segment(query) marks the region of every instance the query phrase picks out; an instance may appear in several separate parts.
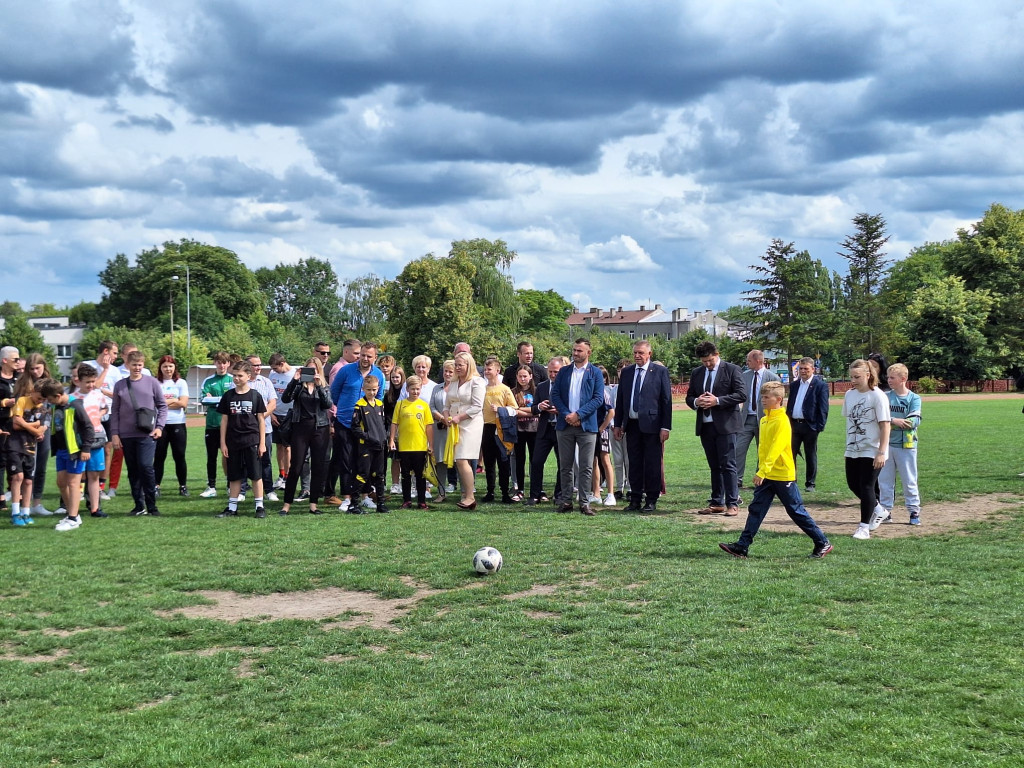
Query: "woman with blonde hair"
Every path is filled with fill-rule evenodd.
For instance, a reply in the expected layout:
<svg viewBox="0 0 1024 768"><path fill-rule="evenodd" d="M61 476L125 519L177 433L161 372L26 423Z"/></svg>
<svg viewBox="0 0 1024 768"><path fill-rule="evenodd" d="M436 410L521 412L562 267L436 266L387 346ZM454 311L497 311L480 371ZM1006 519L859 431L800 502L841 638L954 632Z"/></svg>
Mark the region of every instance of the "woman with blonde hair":
<svg viewBox="0 0 1024 768"><path fill-rule="evenodd" d="M446 403L444 415L448 427L457 427L459 436L454 456L461 485L461 500L456 504L460 509L471 510L476 508L475 491L475 466L480 453L483 431L483 410L486 388L485 380L479 375L474 358L469 352L459 352L454 357L454 377L446 389Z"/></svg>
<svg viewBox="0 0 1024 768"><path fill-rule="evenodd" d="M436 385L431 394L428 403L430 407L435 426L434 435L434 448L433 455L436 463L438 482L442 486L441 491L445 493L454 491L454 484L457 478L455 467L449 467L443 463L448 431L444 414L446 397L446 389L455 377L455 367L454 360L445 360L442 366L442 382Z"/></svg>
<svg viewBox="0 0 1024 768"><path fill-rule="evenodd" d="M302 368L296 368L293 379L289 382L282 396L282 401L294 403L289 415L291 422L291 454L290 465L284 491L284 504L279 514L287 515L294 500L296 488L308 449L311 467L311 478L309 490L309 513L322 514L317 505L323 492L327 471L327 451L330 444L330 413L332 402L320 358L315 356L306 361L305 368L314 368L313 379L302 381Z"/></svg>
<svg viewBox="0 0 1024 768"><path fill-rule="evenodd" d="M852 538L860 540L870 539L870 531L878 527L885 515L885 509L878 504L876 486L880 471L887 461L891 418L888 398L878 387L877 368L873 361L859 359L850 364L849 373L853 388L846 392L842 411L847 420L845 460L846 474L848 486L860 500L860 523Z"/></svg>

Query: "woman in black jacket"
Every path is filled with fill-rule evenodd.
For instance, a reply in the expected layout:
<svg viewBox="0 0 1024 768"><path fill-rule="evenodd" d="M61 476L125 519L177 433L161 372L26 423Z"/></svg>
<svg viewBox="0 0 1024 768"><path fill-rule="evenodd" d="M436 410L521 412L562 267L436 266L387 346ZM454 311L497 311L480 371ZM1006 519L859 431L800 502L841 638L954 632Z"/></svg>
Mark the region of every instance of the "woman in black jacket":
<svg viewBox="0 0 1024 768"><path fill-rule="evenodd" d="M309 450L311 469L309 508L310 514L322 514L317 505L323 491L327 470L327 450L330 443L330 412L332 402L320 359L314 356L306 362L305 367L315 371L312 381L301 381L302 370L297 367L293 378L288 384L281 398L283 403L294 402L289 418L290 428L291 460L284 491L284 503L279 514L286 515L290 510L306 455Z"/></svg>

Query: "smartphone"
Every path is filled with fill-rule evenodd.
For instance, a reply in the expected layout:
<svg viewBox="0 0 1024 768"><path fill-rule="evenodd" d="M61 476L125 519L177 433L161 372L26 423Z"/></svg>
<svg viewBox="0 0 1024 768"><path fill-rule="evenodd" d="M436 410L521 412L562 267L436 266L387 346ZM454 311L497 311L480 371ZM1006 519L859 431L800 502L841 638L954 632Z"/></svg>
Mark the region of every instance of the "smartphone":
<svg viewBox="0 0 1024 768"><path fill-rule="evenodd" d="M315 376L316 370L314 367L300 367L300 382L312 382Z"/></svg>

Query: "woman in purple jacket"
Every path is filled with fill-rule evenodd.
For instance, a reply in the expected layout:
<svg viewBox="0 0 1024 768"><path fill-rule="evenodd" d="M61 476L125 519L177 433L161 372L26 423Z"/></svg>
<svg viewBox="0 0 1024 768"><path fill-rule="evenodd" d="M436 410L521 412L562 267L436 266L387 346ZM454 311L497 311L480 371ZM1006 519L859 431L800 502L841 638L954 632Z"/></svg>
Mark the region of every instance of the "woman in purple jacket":
<svg viewBox="0 0 1024 768"><path fill-rule="evenodd" d="M141 352L135 351L128 355L126 362L129 370L129 378L118 381L114 386L110 419L110 427L114 451L123 450L135 507L128 514L135 516L160 514L156 506L154 458L156 445L166 423L167 407L159 382L153 376L143 376L144 358ZM143 409L151 409L155 414L151 431L140 427L139 412Z"/></svg>

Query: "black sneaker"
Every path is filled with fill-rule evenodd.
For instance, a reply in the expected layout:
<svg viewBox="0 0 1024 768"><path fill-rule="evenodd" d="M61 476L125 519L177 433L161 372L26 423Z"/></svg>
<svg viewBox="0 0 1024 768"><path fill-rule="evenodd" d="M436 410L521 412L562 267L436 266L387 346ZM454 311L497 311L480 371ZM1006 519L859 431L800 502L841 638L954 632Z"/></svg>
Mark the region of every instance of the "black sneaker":
<svg viewBox="0 0 1024 768"><path fill-rule="evenodd" d="M833 546L828 540L822 544L815 546L812 552L809 556L811 558L823 558L833 550Z"/></svg>
<svg viewBox="0 0 1024 768"><path fill-rule="evenodd" d="M255 512L255 517L261 519L266 517L265 509L262 505L256 507Z"/></svg>
<svg viewBox="0 0 1024 768"><path fill-rule="evenodd" d="M129 511L129 516L144 516L148 514L146 509L142 508L136 508Z"/></svg>
<svg viewBox="0 0 1024 768"><path fill-rule="evenodd" d="M220 518L224 518L231 517L239 515L238 514L237 510L232 510L229 508L224 508L226 509L215 517Z"/></svg>
<svg viewBox="0 0 1024 768"><path fill-rule="evenodd" d="M377 506L376 511L378 513L388 513L389 511L387 507L382 504Z"/></svg>
<svg viewBox="0 0 1024 768"><path fill-rule="evenodd" d="M310 496L309 490L304 490L296 497L296 501L299 502L308 501Z"/></svg>
<svg viewBox="0 0 1024 768"><path fill-rule="evenodd" d="M719 544L720 549L737 558L746 559L747 557L747 550L738 546L737 544L724 543L723 542Z"/></svg>
<svg viewBox="0 0 1024 768"><path fill-rule="evenodd" d="M106 518L109 516L100 508L95 511L89 513L91 517L96 518Z"/></svg>
<svg viewBox="0 0 1024 768"><path fill-rule="evenodd" d="M492 503L495 501L495 497L493 493L488 493L483 497L481 499L481 503Z"/></svg>
<svg viewBox="0 0 1024 768"><path fill-rule="evenodd" d="M147 514L150 516L160 516L160 511L155 507L149 510L148 510Z"/></svg>
<svg viewBox="0 0 1024 768"><path fill-rule="evenodd" d="M187 486L183 485L179 487L179 495L183 497L187 497L190 495Z"/></svg>

